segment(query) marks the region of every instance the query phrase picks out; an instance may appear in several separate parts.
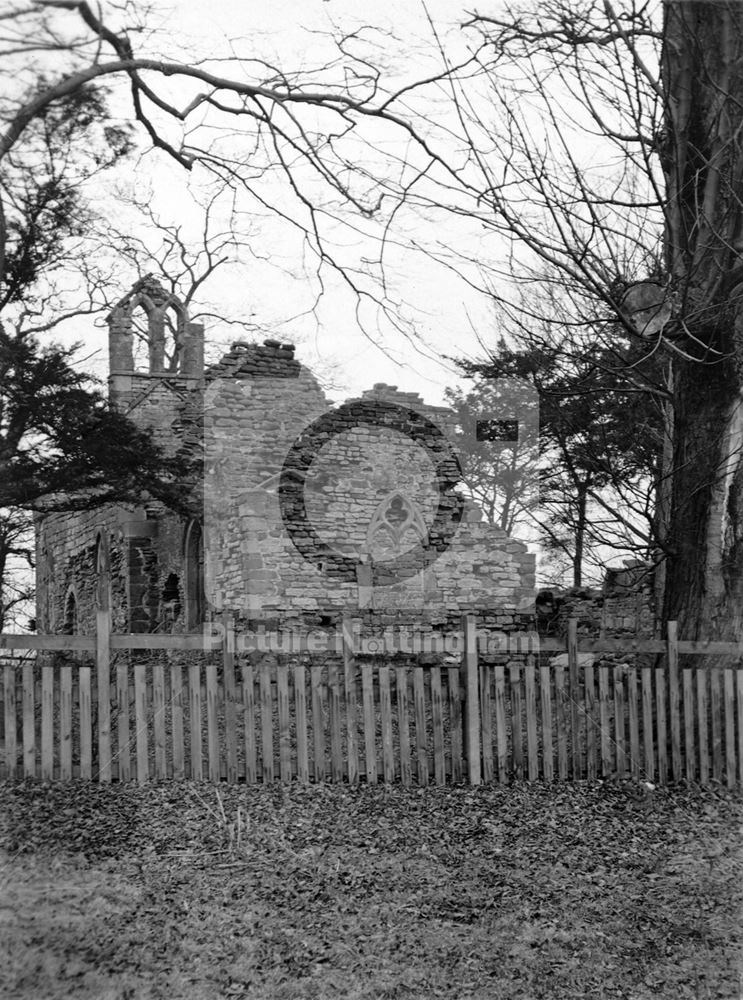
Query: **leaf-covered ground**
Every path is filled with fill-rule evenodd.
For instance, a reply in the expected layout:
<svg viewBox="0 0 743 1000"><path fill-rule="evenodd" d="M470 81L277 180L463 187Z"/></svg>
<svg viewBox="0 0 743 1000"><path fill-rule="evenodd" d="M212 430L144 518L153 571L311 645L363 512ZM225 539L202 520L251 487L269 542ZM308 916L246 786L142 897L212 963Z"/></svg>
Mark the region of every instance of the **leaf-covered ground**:
<svg viewBox="0 0 743 1000"><path fill-rule="evenodd" d="M132 786L4 784L0 841L3 848L0 992L4 997L113 999L249 997L264 1000L357 998L363 1000L626 998L630 1000L705 998L736 1000L742 995L741 901L743 897L742 797L719 790L679 789L644 793L634 785L517 785L509 788L412 790L362 787L219 788L195 783Z"/></svg>

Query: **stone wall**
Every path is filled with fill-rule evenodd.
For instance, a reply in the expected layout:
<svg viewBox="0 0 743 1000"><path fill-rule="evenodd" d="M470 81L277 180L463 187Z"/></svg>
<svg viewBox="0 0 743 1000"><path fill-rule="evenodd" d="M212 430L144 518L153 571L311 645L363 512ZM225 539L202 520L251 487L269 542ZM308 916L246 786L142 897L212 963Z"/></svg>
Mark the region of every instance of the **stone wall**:
<svg viewBox="0 0 743 1000"><path fill-rule="evenodd" d="M228 365L208 374L204 409L205 487L204 512L207 594L215 607L249 618L350 613L366 607L390 614L406 610L413 616L455 615L467 610L500 608L507 614L531 605L534 585L534 559L524 544L479 521L479 513L455 492L458 474L442 408L426 406L419 396L382 385L338 407L331 407L309 372L296 366L291 348L270 341L263 345L235 345Z"/></svg>
<svg viewBox="0 0 743 1000"><path fill-rule="evenodd" d="M111 607L115 609L116 627L123 627L128 617L128 566L123 544L118 534L120 508L108 507L103 510L54 514L37 519L36 546L37 581L37 627L40 632L90 632L94 631L98 581L96 553L100 538L107 533L109 541ZM67 614L71 596L75 601L76 621L67 621Z"/></svg>
<svg viewBox="0 0 743 1000"><path fill-rule="evenodd" d="M345 613L383 624L407 622L454 625L464 611L475 611L494 628L513 629L533 621L534 559L525 545L482 521L479 511L460 494L452 414L396 387L380 385L338 407L329 403L314 376L295 359L293 346L270 340L260 344L237 342L219 363L203 372L203 331L189 322L182 306L149 279L143 279L112 313L110 321L111 402L142 426L153 427L156 439L171 452L184 446L204 456L204 482L182 484L193 517L183 519L144 498L140 509L110 505L96 511L43 516L37 523L39 628L64 631L70 592L74 594L77 630L91 629L100 595L99 536L106 540L107 578L116 629L144 632L190 628L223 611L244 622L298 622L329 627ZM148 371L134 370L132 355L132 312L145 309L152 339ZM164 371L162 315L171 306L178 313L176 364ZM190 552L188 538L199 538L198 552Z"/></svg>
<svg viewBox="0 0 743 1000"><path fill-rule="evenodd" d="M652 575L643 563L629 563L623 568L608 570L604 585L600 590L589 588L538 592L536 600L537 623L540 634L565 636L568 622L572 617L578 620L578 635L597 637L618 637L633 636L650 638L654 635L655 621Z"/></svg>
<svg viewBox="0 0 743 1000"><path fill-rule="evenodd" d="M39 631L91 633L94 629L96 609L107 605L111 608L114 632L147 632L185 628L185 597L183 591L183 527L181 519L163 510L110 505L90 511L51 514L37 520L37 627ZM168 596L166 585L171 574L176 580L176 594ZM70 596L74 599L75 621L69 621ZM99 558L98 548L105 547L105 562Z"/></svg>

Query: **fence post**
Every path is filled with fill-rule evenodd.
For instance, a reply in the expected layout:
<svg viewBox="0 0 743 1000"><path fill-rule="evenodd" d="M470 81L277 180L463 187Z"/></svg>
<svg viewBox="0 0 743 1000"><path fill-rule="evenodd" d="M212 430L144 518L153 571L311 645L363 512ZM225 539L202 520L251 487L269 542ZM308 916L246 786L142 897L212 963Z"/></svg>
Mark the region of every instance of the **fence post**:
<svg viewBox="0 0 743 1000"><path fill-rule="evenodd" d="M54 714L54 669L53 660L49 653L40 650L36 660L41 665L41 776L43 780L53 780L53 736Z"/></svg>
<svg viewBox="0 0 743 1000"><path fill-rule="evenodd" d="M110 686L110 649L111 615L110 609L98 609L96 613L96 663L98 706L98 760L99 782L106 783L111 782L111 763Z"/></svg>
<svg viewBox="0 0 743 1000"><path fill-rule="evenodd" d="M15 664L6 662L4 666L4 710L6 775L12 779L16 778L18 773L17 760L17 711L16 707L17 683ZM743 699L743 687L739 687L739 697ZM741 754L741 762L743 762L743 754ZM743 711L740 717L743 718Z"/></svg>
<svg viewBox="0 0 743 1000"><path fill-rule="evenodd" d="M34 661L23 661L22 674L23 687L22 691L23 733L23 773L24 777L36 778L35 708L36 696L35 690Z"/></svg>
<svg viewBox="0 0 743 1000"><path fill-rule="evenodd" d="M474 617L470 615L462 615L462 627L464 643L464 662L466 698L464 715L465 743L468 765L469 784L478 786L481 782L479 689L479 679L477 637Z"/></svg>
<svg viewBox="0 0 743 1000"><path fill-rule="evenodd" d="M224 612L222 619L223 630L222 643L222 660L223 672L222 679L224 694L224 714L226 757L226 777L229 784L237 783L238 773L236 703L235 666L235 633L234 619L228 612Z"/></svg>
<svg viewBox="0 0 743 1000"><path fill-rule="evenodd" d="M669 683L670 726L671 730L671 756L673 781L678 781L681 777L681 741L679 677L677 621L667 621L667 655Z"/></svg>
<svg viewBox="0 0 743 1000"><path fill-rule="evenodd" d="M567 646L569 683L568 694L570 701L572 777L575 781L581 777L580 769L581 753L580 749L579 716L579 696L580 686L579 681L578 658L577 619L569 618L567 625Z"/></svg>
<svg viewBox="0 0 743 1000"><path fill-rule="evenodd" d="M344 669L344 684L346 708L348 773L349 784L353 786L358 784L359 772L356 687L356 663L354 657L353 621L349 616L344 614L341 621L342 637L342 646ZM359 568L359 574L364 567Z"/></svg>

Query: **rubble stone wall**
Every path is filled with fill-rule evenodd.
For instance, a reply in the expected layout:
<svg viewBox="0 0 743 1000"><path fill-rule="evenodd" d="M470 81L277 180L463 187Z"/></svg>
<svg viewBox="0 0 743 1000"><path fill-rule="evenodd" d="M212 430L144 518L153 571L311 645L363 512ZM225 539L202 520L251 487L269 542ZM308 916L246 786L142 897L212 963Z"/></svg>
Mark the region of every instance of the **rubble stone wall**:
<svg viewBox="0 0 743 1000"><path fill-rule="evenodd" d="M513 611L531 604L534 585L534 559L524 544L479 521L479 512L454 496L450 449L440 408L426 406L419 396L380 385L360 398L332 408L308 371L298 369L290 351L272 341L262 345L237 346L215 379L209 372L205 401L204 443L206 460L204 520L206 538L207 590L215 607L247 618L351 613L359 610L359 565L365 561L380 568L376 577L371 570L369 599L374 610L430 616L480 609ZM416 549L416 535L440 542L435 559ZM289 377L281 371L281 361L290 366ZM398 555L412 551L407 565Z"/></svg>
<svg viewBox="0 0 743 1000"><path fill-rule="evenodd" d="M607 572L607 581L602 590L593 589L541 592L537 595L536 604L538 628L541 634L564 636L567 631L567 621L572 618L577 619L579 636L592 637L617 637L633 636L649 638L654 636L655 614L652 585L649 579L640 578L615 588L611 582L615 571Z"/></svg>
<svg viewBox="0 0 743 1000"><path fill-rule="evenodd" d="M294 357L294 347L271 339L261 344L237 342L216 365L203 371L203 330L188 321L182 306L147 277L112 312L110 323L110 396L114 405L142 426L152 428L156 438L170 453L185 446L204 457L204 482L182 484L190 517L178 516L143 496L141 508L114 505L79 513L50 514L38 519L38 628L60 632L69 627L65 614L73 592L78 631L92 629L100 593L99 535L104 536L115 630L127 631L177 631L194 626L194 588L203 586L205 619L225 612L242 621L298 621L330 627L345 612L380 622L457 623L462 612L473 611L496 628L513 629L533 620L534 558L525 545L482 521L480 512L457 491L458 469L452 443L453 415L393 386L380 385L340 406L330 404L313 374ZM149 372L133 370L131 311L144 307L153 337ZM178 363L163 371L161 316L172 307L179 317ZM198 522L204 557L188 554L189 524Z"/></svg>

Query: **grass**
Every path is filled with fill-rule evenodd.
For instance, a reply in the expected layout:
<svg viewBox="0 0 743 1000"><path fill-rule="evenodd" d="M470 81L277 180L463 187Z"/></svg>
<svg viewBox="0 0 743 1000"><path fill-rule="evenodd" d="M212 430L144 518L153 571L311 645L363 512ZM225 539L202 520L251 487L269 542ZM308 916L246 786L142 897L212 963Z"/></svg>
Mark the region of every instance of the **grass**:
<svg viewBox="0 0 743 1000"><path fill-rule="evenodd" d="M243 788L172 782L148 787L44 784L3 783L0 841L5 851L2 880L4 962L0 963L0 991L5 997L114 999L247 997L264 1000L404 1000L515 1000L519 998L737 999L741 994L742 947L739 934L743 881L740 835L743 799L739 793L691 787L648 791L629 782L415 790L337 786Z"/></svg>

